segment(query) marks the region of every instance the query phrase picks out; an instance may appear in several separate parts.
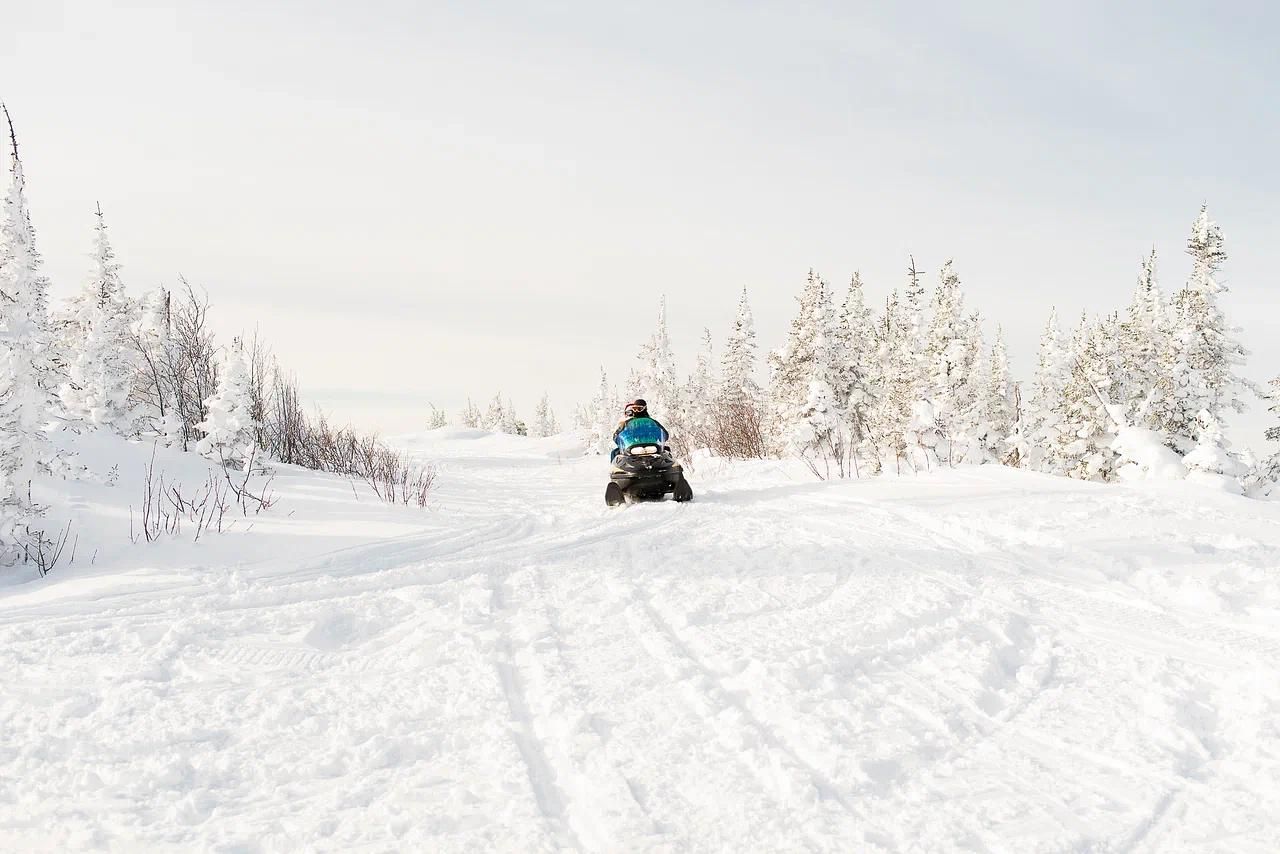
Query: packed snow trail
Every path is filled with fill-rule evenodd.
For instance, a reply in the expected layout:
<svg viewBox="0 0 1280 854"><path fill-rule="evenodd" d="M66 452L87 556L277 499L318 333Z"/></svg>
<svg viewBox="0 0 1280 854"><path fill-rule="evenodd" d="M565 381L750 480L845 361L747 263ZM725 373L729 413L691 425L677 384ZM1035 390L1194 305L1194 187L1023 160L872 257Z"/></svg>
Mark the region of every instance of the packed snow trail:
<svg viewBox="0 0 1280 854"><path fill-rule="evenodd" d="M356 503L346 484L304 473L286 477L276 527L163 553L136 546L125 555L138 567L163 554L166 568L76 575L0 589L0 849L671 851L1277 851L1280 832L1280 507L1183 487L1102 487L990 467L903 478L821 484L785 465L700 462L690 474L697 500L605 509L605 464L576 455L568 443L439 431L403 443L442 465L436 508L424 514ZM324 535L357 544L328 549Z"/></svg>

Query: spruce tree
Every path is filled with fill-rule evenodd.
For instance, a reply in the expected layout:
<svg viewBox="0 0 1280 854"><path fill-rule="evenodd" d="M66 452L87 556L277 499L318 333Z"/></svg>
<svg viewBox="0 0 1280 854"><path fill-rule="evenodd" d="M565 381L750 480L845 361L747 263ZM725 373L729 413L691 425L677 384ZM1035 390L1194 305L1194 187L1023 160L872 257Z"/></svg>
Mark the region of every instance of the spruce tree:
<svg viewBox="0 0 1280 854"><path fill-rule="evenodd" d="M710 330L704 329L702 343L695 361L695 366L681 395L684 407L680 421L685 436L675 438L683 441L685 451L692 450L688 443L699 441L707 437L716 403L718 381L716 377L714 347Z"/></svg>
<svg viewBox="0 0 1280 854"><path fill-rule="evenodd" d="M1263 460L1252 475L1253 491L1260 495L1273 495L1280 483L1280 451L1276 451ZM1280 376L1270 380L1271 392L1266 395L1266 399L1271 403L1267 410L1280 416ZM1280 424L1275 424L1265 430L1265 438L1272 442L1280 441Z"/></svg>
<svg viewBox="0 0 1280 854"><path fill-rule="evenodd" d="M866 303L863 285L859 272L855 272L851 278L847 294L841 310L838 331L839 352L837 356L841 361L838 374L837 400L844 409L844 429L850 440L849 451L856 471L859 459L864 456L874 460L876 456L872 436L871 421L878 394L876 390L878 345L876 338L876 324L871 309Z"/></svg>
<svg viewBox="0 0 1280 854"><path fill-rule="evenodd" d="M1118 456L1113 448L1116 428L1107 410L1110 364L1106 348L1108 340L1112 340L1103 323L1093 323L1083 316L1072 340L1070 362L1065 385L1061 395L1063 421L1057 449L1064 462L1064 473L1077 479L1105 481L1113 479L1118 466Z"/></svg>
<svg viewBox="0 0 1280 854"><path fill-rule="evenodd" d="M1230 493L1239 493L1243 491L1241 480L1248 470L1232 452L1221 425L1207 410L1202 410L1197 417L1197 439L1195 447L1182 460L1188 471L1188 480L1217 488Z"/></svg>
<svg viewBox="0 0 1280 854"><path fill-rule="evenodd" d="M840 338L836 313L826 283L811 270L799 300L799 310L792 322L786 345L770 355L772 413L777 433L788 448L802 457L820 477L834 473L844 476L847 446L844 431L844 410L837 397L843 355L839 348Z"/></svg>
<svg viewBox="0 0 1280 854"><path fill-rule="evenodd" d="M245 469L256 456L256 439L258 424L253 420L252 409L250 365L241 341L237 339L224 354L215 393L204 402L208 415L197 427L203 436L194 449L201 455L219 462L226 468Z"/></svg>
<svg viewBox="0 0 1280 854"><path fill-rule="evenodd" d="M1158 285L1156 251L1152 249L1151 253L1143 259L1137 285L1124 319L1118 326L1118 370L1113 378L1112 401L1123 409L1127 424L1157 431L1168 438L1163 429L1165 418L1173 403L1171 380L1174 356L1170 313Z"/></svg>
<svg viewBox="0 0 1280 854"><path fill-rule="evenodd" d="M24 555L30 536L26 530L38 511L31 497L31 484L38 470L48 466L54 456L45 429L56 410L54 392L58 382L48 320L48 281L40 272L41 264L25 196L25 178L13 126L6 109L11 151L11 182L0 213L0 563L13 563Z"/></svg>
<svg viewBox="0 0 1280 854"><path fill-rule="evenodd" d="M873 439L876 451L873 467L877 471L882 459L892 459L895 471L899 471L907 450L904 438L912 401L915 395L912 355L909 350L908 333L899 293L895 290L886 298L885 311L876 323L876 345L874 370L874 397L868 421L868 430Z"/></svg>
<svg viewBox="0 0 1280 854"><path fill-rule="evenodd" d="M1228 324L1218 301L1226 288L1217 277L1227 257L1218 225L1210 219L1206 207L1202 207L1188 240L1187 251L1192 260L1192 272L1185 287L1174 298L1173 354L1170 399L1164 410L1165 427L1175 450L1186 453L1196 446L1201 429L1199 412L1206 412L1213 423L1223 426L1228 412L1242 412L1245 408L1244 393L1253 387L1236 373L1236 368L1244 364L1247 352L1235 337L1238 330Z"/></svg>
<svg viewBox="0 0 1280 854"><path fill-rule="evenodd" d="M551 436L558 432L554 414L550 406L548 396L544 393L535 408L531 435L539 438Z"/></svg>
<svg viewBox="0 0 1280 854"><path fill-rule="evenodd" d="M1014 451L1013 437L1016 419L1015 396L1010 377L1007 351L1002 330L997 326L996 337L981 372L975 409L976 414L974 435L984 459L1002 463L1008 462Z"/></svg>
<svg viewBox="0 0 1280 854"><path fill-rule="evenodd" d="M1063 396L1071 367L1071 351L1059 325L1055 308L1051 313L1040 342L1035 376L1030 400L1023 419L1024 427L1021 437L1025 444L1017 449L1029 468L1049 474L1065 474L1069 465L1061 452L1066 428L1063 405Z"/></svg>
<svg viewBox="0 0 1280 854"><path fill-rule="evenodd" d="M478 429L483 426L484 419L484 415L474 403L470 397L468 397L466 404L460 414L460 422L464 428Z"/></svg>
<svg viewBox="0 0 1280 854"><path fill-rule="evenodd" d="M484 429L495 432L505 432L504 425L506 421L507 409L501 393L497 393L491 400L485 412L482 424Z"/></svg>
<svg viewBox="0 0 1280 854"><path fill-rule="evenodd" d="M668 333L665 295L660 300L658 317L655 332L639 353L637 367L632 376L632 394L646 400L650 410L655 416L676 424L680 421L683 406L676 367Z"/></svg>
<svg viewBox="0 0 1280 854"><path fill-rule="evenodd" d="M720 399L732 402L741 401L753 404L759 400L760 390L755 378L756 362L756 337L753 317L745 287L740 299L736 318L721 360Z"/></svg>
<svg viewBox="0 0 1280 854"><path fill-rule="evenodd" d="M964 314L964 300L959 281L950 260L943 265L931 303L929 323L924 345L925 367L925 392L943 439L961 443L968 409L972 400L971 383L973 363L970 321ZM949 447L938 451L946 454L946 461L956 462Z"/></svg>
<svg viewBox="0 0 1280 854"><path fill-rule="evenodd" d="M138 426L132 392L137 372L132 335L136 324L134 307L125 294L119 275L120 268L109 240L101 208L97 212L92 270L84 288L69 304L61 329L75 334L64 350L68 357L68 380L62 385L60 396L68 418L111 429L123 435L135 435Z"/></svg>

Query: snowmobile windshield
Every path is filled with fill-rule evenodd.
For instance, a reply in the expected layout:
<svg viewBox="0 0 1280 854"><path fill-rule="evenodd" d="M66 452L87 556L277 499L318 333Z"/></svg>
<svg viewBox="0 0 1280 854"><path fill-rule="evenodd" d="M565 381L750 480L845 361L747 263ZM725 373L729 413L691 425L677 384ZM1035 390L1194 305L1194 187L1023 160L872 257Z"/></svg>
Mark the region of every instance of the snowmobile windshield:
<svg viewBox="0 0 1280 854"><path fill-rule="evenodd" d="M664 432L661 426L654 420L646 417L632 418L618 435L618 443L625 450L629 450L633 447L640 445L662 445L665 439Z"/></svg>

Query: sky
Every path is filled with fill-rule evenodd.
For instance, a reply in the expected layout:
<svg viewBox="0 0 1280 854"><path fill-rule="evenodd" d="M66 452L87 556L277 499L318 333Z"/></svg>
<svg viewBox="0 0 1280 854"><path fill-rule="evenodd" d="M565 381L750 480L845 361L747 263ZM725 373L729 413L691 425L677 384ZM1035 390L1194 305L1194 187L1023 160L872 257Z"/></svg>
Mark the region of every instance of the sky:
<svg viewBox="0 0 1280 854"><path fill-rule="evenodd" d="M1 0L0 89L19 130L37 239L57 294L68 294L86 279L95 204L101 203L130 290L187 280L207 290L224 336L258 328L313 402L354 425L395 433L423 426L431 403L451 411L502 392L527 414L545 391L563 420L595 390L601 366L620 383L653 325L659 296L666 294L675 353L688 369L704 326L722 342L745 286L756 314L762 350L779 346L809 268L841 287L857 269L876 301L903 284L909 256L932 278L949 257L989 332L1004 328L1019 379L1029 380L1039 335L1051 306L1066 320L1126 305L1143 255L1155 247L1166 293L1182 285L1189 270L1184 241L1203 202L1226 235L1225 308L1253 354L1245 373L1261 383L1280 372L1280 206L1280 112L1276 108L1280 6L1264 3L648 3L644 4L282 0L157 3ZM1234 424L1236 441L1254 442L1272 418L1259 406Z"/></svg>

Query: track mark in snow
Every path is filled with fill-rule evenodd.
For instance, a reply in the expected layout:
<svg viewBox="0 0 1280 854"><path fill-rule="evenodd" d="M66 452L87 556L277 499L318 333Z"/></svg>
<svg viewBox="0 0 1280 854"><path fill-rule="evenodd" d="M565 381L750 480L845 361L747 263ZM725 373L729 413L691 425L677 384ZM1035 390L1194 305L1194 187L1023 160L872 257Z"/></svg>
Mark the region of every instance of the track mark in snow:
<svg viewBox="0 0 1280 854"><path fill-rule="evenodd" d="M342 656L295 647L264 644L236 644L200 650L213 659L247 669L266 670L284 669L313 671L345 660Z"/></svg>
<svg viewBox="0 0 1280 854"><path fill-rule="evenodd" d="M687 689L686 696L726 745L739 753L739 758L799 826L799 830L817 850L826 850L837 841L847 844L865 837L858 820L860 816L853 803L827 775L800 756L782 736L753 713L739 696L724 685L721 675L706 664L637 587L630 590L632 627L647 650ZM815 796L813 800L797 795L808 789ZM807 806L817 814L798 814ZM728 732L736 729L736 738Z"/></svg>
<svg viewBox="0 0 1280 854"><path fill-rule="evenodd" d="M543 816L561 846L584 850L570 826L565 798L558 785L545 748L535 732L533 719L516 663L515 650L510 634L504 579L495 574L490 574L492 612L495 621L499 621L501 635L497 645L494 664L498 679L509 710L511 737L523 761L534 797Z"/></svg>

